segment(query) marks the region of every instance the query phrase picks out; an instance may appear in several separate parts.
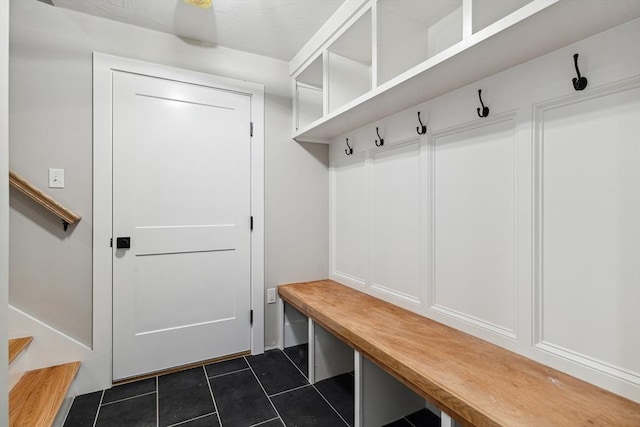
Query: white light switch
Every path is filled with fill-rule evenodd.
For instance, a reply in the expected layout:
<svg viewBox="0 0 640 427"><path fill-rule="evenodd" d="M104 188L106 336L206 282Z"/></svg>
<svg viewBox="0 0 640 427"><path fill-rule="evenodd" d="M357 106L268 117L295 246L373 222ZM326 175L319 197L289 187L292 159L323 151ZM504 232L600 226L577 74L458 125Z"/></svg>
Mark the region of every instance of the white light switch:
<svg viewBox="0 0 640 427"><path fill-rule="evenodd" d="M271 288L267 289L267 302L268 304L275 303L276 301L276 292L275 288Z"/></svg>
<svg viewBox="0 0 640 427"><path fill-rule="evenodd" d="M54 169L50 168L49 171L49 188L64 188L64 169Z"/></svg>

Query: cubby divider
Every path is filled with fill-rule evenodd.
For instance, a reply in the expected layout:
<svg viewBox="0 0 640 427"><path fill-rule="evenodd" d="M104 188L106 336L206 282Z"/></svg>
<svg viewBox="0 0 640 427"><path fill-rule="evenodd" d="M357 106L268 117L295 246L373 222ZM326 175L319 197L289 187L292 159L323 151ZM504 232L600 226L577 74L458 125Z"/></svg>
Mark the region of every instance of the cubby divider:
<svg viewBox="0 0 640 427"><path fill-rule="evenodd" d="M327 49L327 61L329 112L334 111L371 90L372 86L372 14L370 10L360 18Z"/></svg>

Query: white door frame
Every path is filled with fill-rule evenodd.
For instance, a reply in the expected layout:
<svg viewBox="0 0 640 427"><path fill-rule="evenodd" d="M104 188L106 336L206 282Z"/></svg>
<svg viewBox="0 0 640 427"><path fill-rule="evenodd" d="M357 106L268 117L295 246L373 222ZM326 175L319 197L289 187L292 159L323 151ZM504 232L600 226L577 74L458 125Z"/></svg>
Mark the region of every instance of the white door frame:
<svg viewBox="0 0 640 427"><path fill-rule="evenodd" d="M112 304L112 249L109 242L113 235L112 192L112 73L116 71L145 75L216 88L251 96L251 120L253 124L253 135L251 143L251 214L254 218L251 236L251 308L253 312L253 324L251 328L251 354L264 353L264 122L264 85L242 81L125 58L94 52L93 57L93 351L104 360L112 361ZM108 377L100 378L98 382L112 384L112 363L108 363L109 368Z"/></svg>
<svg viewBox="0 0 640 427"><path fill-rule="evenodd" d="M8 341L8 333L7 320L8 316L9 258L9 202L9 184L8 180L9 166L9 104L8 100L9 82L9 2L0 2L0 185L3 189L0 193L0 233L3 237L0 243L0 342L3 346L0 350L0 396L0 425L8 425L8 369L4 368L8 365L8 349L4 343Z"/></svg>

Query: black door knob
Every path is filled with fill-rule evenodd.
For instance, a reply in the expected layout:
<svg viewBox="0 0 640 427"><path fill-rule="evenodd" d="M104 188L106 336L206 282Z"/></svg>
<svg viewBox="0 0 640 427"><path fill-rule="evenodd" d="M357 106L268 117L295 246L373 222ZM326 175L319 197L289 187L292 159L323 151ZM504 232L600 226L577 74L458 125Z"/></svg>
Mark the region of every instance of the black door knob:
<svg viewBox="0 0 640 427"><path fill-rule="evenodd" d="M116 248L119 249L129 249L131 244L131 238L129 237L117 237L116 242Z"/></svg>

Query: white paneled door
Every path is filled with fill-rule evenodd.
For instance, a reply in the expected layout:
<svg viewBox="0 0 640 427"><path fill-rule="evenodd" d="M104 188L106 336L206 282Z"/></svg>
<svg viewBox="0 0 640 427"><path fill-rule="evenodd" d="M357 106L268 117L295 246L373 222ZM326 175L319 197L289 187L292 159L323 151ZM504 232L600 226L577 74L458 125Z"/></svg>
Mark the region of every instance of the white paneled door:
<svg viewBox="0 0 640 427"><path fill-rule="evenodd" d="M250 206L251 196L250 173L250 97L210 87L115 71L113 81L113 376L117 380L190 363L250 350Z"/></svg>

